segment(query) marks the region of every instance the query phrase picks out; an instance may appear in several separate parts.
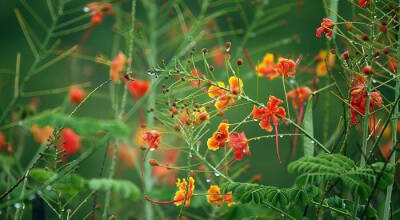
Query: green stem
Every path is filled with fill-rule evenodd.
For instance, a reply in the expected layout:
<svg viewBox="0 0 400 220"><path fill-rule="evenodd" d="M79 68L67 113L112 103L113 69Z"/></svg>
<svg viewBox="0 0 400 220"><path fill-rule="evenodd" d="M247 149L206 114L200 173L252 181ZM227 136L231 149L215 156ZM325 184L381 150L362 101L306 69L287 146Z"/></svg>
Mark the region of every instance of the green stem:
<svg viewBox="0 0 400 220"><path fill-rule="evenodd" d="M108 179L112 179L114 177L116 161L116 157L119 147L119 142L117 139L114 143L114 146L112 158L109 170ZM104 208L102 219L105 220L107 219L108 215L108 209L110 204L111 196L111 190L108 190L106 193L105 197Z"/></svg>
<svg viewBox="0 0 400 220"><path fill-rule="evenodd" d="M156 66L157 54L157 17L158 11L157 4L153 1L143 0L143 4L145 5L149 21L149 46L150 52L148 58L148 62L151 67ZM146 182L145 187L145 192L151 192L153 185L153 179L151 175L151 168L149 164L145 162L144 167L144 181ZM147 220L153 220L154 214L151 203L145 203L145 215ZM148 97L148 103L147 108L155 108L155 102L156 98L153 90ZM152 127L154 124L154 119L152 114L147 114L147 126ZM157 79L152 77L151 82L151 86L155 86ZM148 157L151 157L151 152L149 152Z"/></svg>
<svg viewBox="0 0 400 220"><path fill-rule="evenodd" d="M391 152L395 146L397 141L397 131L399 106L397 101L393 107L394 109L393 115L395 115L395 117L393 117L392 124L392 143ZM393 182L392 184L388 186L385 200L383 220L387 220L390 218L391 210L391 199L393 188ZM399 99L400 83L400 78L396 77L395 94L395 100ZM397 39L398 37L397 53L397 57L400 56L400 28L398 28ZM393 165L395 164L396 158L396 153L394 152L391 157L389 163ZM400 73L400 67L398 63L397 68L397 75L399 75Z"/></svg>

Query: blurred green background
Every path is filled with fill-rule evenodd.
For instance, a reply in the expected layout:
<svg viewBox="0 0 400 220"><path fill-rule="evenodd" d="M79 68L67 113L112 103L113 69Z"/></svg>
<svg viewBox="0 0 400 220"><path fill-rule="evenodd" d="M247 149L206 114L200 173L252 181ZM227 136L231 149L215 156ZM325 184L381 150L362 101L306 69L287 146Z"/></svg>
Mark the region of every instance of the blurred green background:
<svg viewBox="0 0 400 220"><path fill-rule="evenodd" d="M283 22L280 27L261 35L254 34L246 48L252 49L281 40L288 37L297 35L297 38L287 45L276 47L270 50L253 54L251 58L254 63L262 59L266 52L270 52L295 59L301 54L305 63L315 66L313 59L321 49L326 48L325 39L319 39L315 37L315 30L319 25L322 18L326 16L323 9L322 1L310 0L303 0L304 5L298 9L294 9L274 22ZM0 70L0 112L7 106L13 94L13 82L16 54L21 51L22 72L23 77L33 59L16 18L14 8L20 8L23 15L27 14L18 1L4 0L0 2L0 23L3 31L0 37ZM251 169L238 179L242 181L248 181L253 175L258 174L262 175L262 184L287 187L293 185L294 176L287 173L287 164L295 158L290 158L291 138L280 138L280 150L283 161L281 165L276 157L274 139L264 139L251 143L250 147L252 154L247 158L251 163ZM91 62L80 59L77 64L71 64L72 60L68 58L31 79L25 89L31 91L64 87L77 83L91 82L91 87L85 90L89 91L108 78L109 70L106 66L97 65ZM106 16L105 21L94 29L81 52L88 55L94 56L102 54L110 58L112 47L112 33L111 28L114 22L114 17ZM102 88L94 97L88 100L77 113L78 116L85 116L100 119L112 119L113 115L108 98L108 88ZM270 94L283 99L284 95L280 80L268 81L263 78L259 78L259 102L266 102ZM323 107L328 101L332 107L339 102L335 99L323 95L319 98L314 117L315 135L317 139L323 141L323 123L321 119L328 113L323 111ZM100 162L104 154L103 150L97 152L80 166L79 173L87 178L96 177L101 166ZM246 63L241 70L244 82L244 89L250 97L256 97L256 90L257 78ZM48 109L52 109L62 105L67 98L67 93L40 97L39 112ZM221 119L231 119L230 122L237 122L246 116L252 109L252 105L246 105L227 112L224 116L214 121L211 128L215 128ZM27 138L24 145L22 165L26 165L31 156L37 149L37 144L33 142L31 138ZM61 49L66 49L79 42L85 32L80 31L62 39ZM245 130L248 138L267 134L255 123L243 125L240 130ZM332 109L329 113L329 133L335 129L341 109ZM48 13L44 1L30 2L42 17L48 18ZM300 84L313 78L310 74L301 72L295 78L296 82ZM133 168L125 173L117 173L117 178L122 175L129 179L137 178ZM294 0L270 0L271 8L286 2L298 2ZM133 65L135 71L144 78L149 78L145 73L147 66L143 69L136 69L134 60ZM285 125L280 125L280 133L293 133L293 129L288 130ZM145 11L139 7L137 12L138 18L145 17ZM235 21L237 15L232 15L236 28L243 28L246 32L246 27L240 27L241 23ZM27 105L31 99L26 98L19 102L17 106ZM122 7L125 11L129 10L130 4L123 0ZM71 4L84 6L87 1L75 1ZM346 11L345 4L340 3L338 11ZM320 78L320 85L325 85L327 78ZM301 145L299 140L298 145L298 156L301 155ZM232 41L233 51L239 42ZM194 6L198 4L194 1L186 1ZM164 58L162 54L158 54L159 62ZM30 135L28 129L24 128L25 135ZM247 14L252 14L251 8L246 11ZM41 28L33 25L34 30ZM70 112L73 106L67 106ZM224 41L233 40L227 37ZM136 126L132 122L132 129ZM206 143L206 137L202 143Z"/></svg>
<svg viewBox="0 0 400 220"><path fill-rule="evenodd" d="M304 55L304 60L310 61L325 45L325 40L315 38L315 30L319 25L321 18L325 17L322 1L305 0L303 7L292 11L278 20L287 24L279 28L260 36L253 36L246 48L256 48L260 45L267 44L297 34L299 38L288 45L283 46L266 51L288 56L294 59L300 54ZM13 95L13 73L15 66L16 53L21 52L22 76L33 59L14 13L14 8L23 8L18 1L5 0L0 3L1 26L4 32L0 36L1 49L0 54L0 67L2 71L0 75L0 109L4 109ZM289 186L293 184L293 177L287 174L286 167L288 161L291 143L287 138L282 138L279 143L284 164L279 164L275 152L275 145L272 139L258 141L251 144L252 154L249 158L252 168L242 179L246 180L254 174L259 174L263 176L262 183L270 185ZM79 69L72 72L70 62L67 58L66 60L57 65L53 66L42 73L32 78L26 87L26 91L31 91L69 86L73 83L91 82L92 87L108 78L108 68L96 65L90 62L80 61ZM110 55L112 34L110 28L115 20L111 17L105 17L105 22L99 26L95 28L85 45L83 53L95 55L100 54ZM112 117L108 101L99 97L89 100L77 113L81 116L89 116L94 118L105 119ZM283 91L279 79L270 82L260 77L259 100L265 102L270 94L283 98ZM44 96L40 98L39 111L60 106L66 98L66 94ZM255 92L256 77L246 64L243 71L245 84L244 88L250 96L255 97ZM100 165L96 162L103 154L99 152L80 167L86 167L80 170L85 176L95 175L90 167L96 167ZM227 113L224 118L243 118L244 114L251 111L252 106L238 107ZM249 137L265 135L265 132L258 127L258 122L243 127ZM83 33L82 31L65 38L62 42L62 47L67 48L79 41ZM24 156L29 157L36 149L36 144L28 141L24 146ZM40 15L46 17L48 13L44 2L38 1L32 4L40 11ZM315 121L317 139L321 137L321 122ZM251 57L254 63L262 58L265 53L260 53ZM300 73L296 78L299 82L305 81L302 76L308 77L306 73ZM271 6L279 5L281 1L270 1ZM106 95L109 89L104 88L98 93ZM18 104L28 104L30 99L25 99ZM85 1L77 1L72 4L83 5ZM138 17L143 16L144 11L138 10ZM314 118L320 118L322 112L317 112ZM286 129L282 124L280 133L285 133ZM129 10L129 5L124 3L125 10ZM335 121L331 120L331 124L335 127ZM299 144L299 149L298 154L302 150ZM235 49L235 41L232 48ZM320 106L324 101L320 100Z"/></svg>

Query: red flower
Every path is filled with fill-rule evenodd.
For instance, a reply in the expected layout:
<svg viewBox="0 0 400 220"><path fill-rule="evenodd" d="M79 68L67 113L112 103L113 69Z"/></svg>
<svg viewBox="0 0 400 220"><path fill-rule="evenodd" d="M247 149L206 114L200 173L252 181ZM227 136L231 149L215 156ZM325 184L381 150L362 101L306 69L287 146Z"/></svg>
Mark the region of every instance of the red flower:
<svg viewBox="0 0 400 220"><path fill-rule="evenodd" d="M0 134L0 148L2 148L6 146L7 144L6 140L5 139L4 135L1 131Z"/></svg>
<svg viewBox="0 0 400 220"><path fill-rule="evenodd" d="M69 91L69 96L70 102L78 104L84 99L85 95L85 91L82 89L78 87L74 86L72 86Z"/></svg>
<svg viewBox="0 0 400 220"><path fill-rule="evenodd" d="M66 128L61 131L61 139L63 144L62 147L65 151L66 156L78 152L80 149L80 138L73 130L69 128Z"/></svg>
<svg viewBox="0 0 400 220"><path fill-rule="evenodd" d="M397 64L396 60L389 60L388 63L388 67L389 71L393 72L394 73L398 72L397 71Z"/></svg>
<svg viewBox="0 0 400 220"><path fill-rule="evenodd" d="M350 101L350 110L352 123L356 125L358 123L357 119L357 115L361 114L364 115L366 109L367 91L366 86L367 88L366 82L367 84L365 77L361 75L357 75L353 82L353 85L350 91L351 98ZM380 107L382 106L383 101L381 96L379 92L375 91L370 93L370 112L373 112L375 106Z"/></svg>
<svg viewBox="0 0 400 220"><path fill-rule="evenodd" d="M150 86L150 82L145 80L133 79L130 81L129 81L127 86L130 93L135 99L140 98L144 96L148 90Z"/></svg>
<svg viewBox="0 0 400 220"><path fill-rule="evenodd" d="M275 128L275 138L276 144L277 156L280 162L281 162L279 151L278 140L278 132L277 127L280 121L280 119L276 116L280 116L282 118L286 118L286 112L284 108L278 106L284 102L280 99L279 99L274 96L270 96L266 107L262 108L259 108L256 106L253 107L252 115L255 120L261 119L261 122L259 123L260 127L267 131L267 132L271 132L273 128L270 123L271 119Z"/></svg>
<svg viewBox="0 0 400 220"><path fill-rule="evenodd" d="M363 8L370 5L370 1L368 0L360 0L358 1L359 7L361 7Z"/></svg>
<svg viewBox="0 0 400 220"><path fill-rule="evenodd" d="M295 76L296 74L296 69L295 71L296 63L296 62L290 59L282 58L281 57L278 61L278 62L275 67L275 72L278 74L282 77Z"/></svg>
<svg viewBox="0 0 400 220"><path fill-rule="evenodd" d="M325 32L325 37L330 38L332 35L333 28L335 24L334 23L333 21L327 18L323 18L321 25L316 31L316 37L320 38L321 37L323 32Z"/></svg>
<svg viewBox="0 0 400 220"><path fill-rule="evenodd" d="M149 131L145 131L142 133L142 137L144 141L146 141L150 149L157 149L159 146L161 140L161 136L159 132L155 130L151 130Z"/></svg>
<svg viewBox="0 0 400 220"><path fill-rule="evenodd" d="M113 10L111 5L109 3L105 3L93 2L87 5L88 12L91 13L91 17L90 22L91 20L91 25L94 26L102 23L104 17L104 13L111 15L113 14Z"/></svg>
<svg viewBox="0 0 400 220"><path fill-rule="evenodd" d="M232 149L237 160L242 160L243 156L244 155L248 155L251 153L249 149L248 141L244 132L238 133L240 132L234 132L230 134L229 142L228 144Z"/></svg>

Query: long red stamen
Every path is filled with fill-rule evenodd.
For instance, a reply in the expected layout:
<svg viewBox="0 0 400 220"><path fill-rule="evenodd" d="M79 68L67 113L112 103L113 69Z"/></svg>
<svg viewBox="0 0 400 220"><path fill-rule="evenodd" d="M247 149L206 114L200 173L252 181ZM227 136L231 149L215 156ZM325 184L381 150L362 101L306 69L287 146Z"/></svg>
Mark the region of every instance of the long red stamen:
<svg viewBox="0 0 400 220"><path fill-rule="evenodd" d="M167 204L171 204L176 202L180 202L184 200L185 199L179 199L168 201L157 201L153 200L146 195L145 194L144 199L152 203L157 204L163 205Z"/></svg>
<svg viewBox="0 0 400 220"><path fill-rule="evenodd" d="M279 149L278 133L278 123L274 122L273 122L275 129L275 136L276 148L276 152L279 162L282 163L280 156Z"/></svg>
<svg viewBox="0 0 400 220"><path fill-rule="evenodd" d="M78 48L81 48L86 41L89 37L91 34L93 30L93 26L92 26L88 28L84 33L81 39L80 40L79 45L78 43Z"/></svg>
<svg viewBox="0 0 400 220"><path fill-rule="evenodd" d="M297 151L297 141L299 130L296 126L294 140L292 148L292 156L295 156ZM302 121L302 118L304 114L304 108L303 101L300 102L299 111L299 115L297 121L297 125L300 126Z"/></svg>
<svg viewBox="0 0 400 220"><path fill-rule="evenodd" d="M235 157L234 157L224 165L218 168L218 170L221 170L226 167L230 165L235 161Z"/></svg>
<svg viewBox="0 0 400 220"><path fill-rule="evenodd" d="M248 49L247 48L243 50L243 55L244 53L245 58L247 61L249 65L253 70L254 71L256 71L256 69L252 62L251 61L249 55Z"/></svg>

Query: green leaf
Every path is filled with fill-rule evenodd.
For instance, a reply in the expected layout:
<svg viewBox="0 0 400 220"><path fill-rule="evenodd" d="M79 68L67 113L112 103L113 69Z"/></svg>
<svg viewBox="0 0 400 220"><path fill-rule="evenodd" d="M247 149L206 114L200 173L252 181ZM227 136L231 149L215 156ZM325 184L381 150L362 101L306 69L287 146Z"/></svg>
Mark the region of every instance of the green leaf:
<svg viewBox="0 0 400 220"><path fill-rule="evenodd" d="M304 130L308 132L311 136L314 136L313 121L313 111L312 107L313 103L312 101L312 97L310 97L310 99L308 101L303 120L303 126ZM305 136L302 137L303 142L304 152L304 156L313 156L314 154L314 141Z"/></svg>
<svg viewBox="0 0 400 220"><path fill-rule="evenodd" d="M90 179L88 183L89 188L93 190L104 191L109 191L120 194L121 195L125 198L126 198L130 199L134 201L138 201L141 197L141 193L139 189L135 184L131 182L126 180L104 179Z"/></svg>
<svg viewBox="0 0 400 220"><path fill-rule="evenodd" d="M341 180L345 186L349 188L353 192L359 194L362 198L366 198L370 195L372 188L375 184L378 176L382 169L383 165L378 163L363 167L357 167L351 159L339 154L321 154L315 157L308 156L300 158L300 159L289 164L288 171L292 173L296 172L300 174L296 179L296 184L300 186L304 186L308 184L312 184L319 185L323 182L335 180ZM393 170L389 165L382 175L382 177L378 184L382 188L384 188L393 182Z"/></svg>
<svg viewBox="0 0 400 220"><path fill-rule="evenodd" d="M63 193L67 193L72 195L85 190L87 189L87 183L85 179L75 174L70 174L60 178L59 180L52 185L56 190ZM29 176L33 179L38 182L43 183L50 179L55 174L54 172L38 168L34 168L29 172Z"/></svg>
<svg viewBox="0 0 400 220"><path fill-rule="evenodd" d="M55 127L60 127L62 126L70 128L80 135L87 136L91 136L98 135L99 132L105 132L115 137L125 137L129 135L130 129L125 124L120 121L109 120L109 121L90 118L80 117L71 117L65 114L57 112L46 111L38 115L26 119L23 123L26 126L31 126L37 124L40 126L44 126L49 125Z"/></svg>

